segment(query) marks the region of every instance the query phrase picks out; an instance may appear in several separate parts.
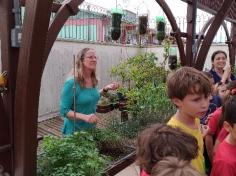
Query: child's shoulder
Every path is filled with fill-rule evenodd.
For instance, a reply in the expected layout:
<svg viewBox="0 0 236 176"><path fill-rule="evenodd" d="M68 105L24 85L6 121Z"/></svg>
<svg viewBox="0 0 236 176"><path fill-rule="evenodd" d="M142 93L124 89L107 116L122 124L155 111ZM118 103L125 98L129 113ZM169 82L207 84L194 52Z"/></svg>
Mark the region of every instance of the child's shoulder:
<svg viewBox="0 0 236 176"><path fill-rule="evenodd" d="M174 116L167 122L167 125L174 127L175 127L179 128L188 133L198 133L200 129L200 119L196 118L195 121L195 123L199 128L194 129L190 127L186 124L182 122Z"/></svg>
<svg viewBox="0 0 236 176"><path fill-rule="evenodd" d="M173 115L167 123L167 125L171 125L174 124L172 125L177 124L185 125L188 126L182 122L174 116ZM195 123L200 124L200 119L199 118L195 118Z"/></svg>
<svg viewBox="0 0 236 176"><path fill-rule="evenodd" d="M217 147L216 155L216 159L219 159L227 161L231 161L233 159L236 164L236 157L235 159L236 153L236 148L231 144L230 144L225 140L221 143L220 144L218 148Z"/></svg>
<svg viewBox="0 0 236 176"><path fill-rule="evenodd" d="M188 126L183 123L178 119L174 116L173 115L167 123L167 125L174 127L184 128Z"/></svg>

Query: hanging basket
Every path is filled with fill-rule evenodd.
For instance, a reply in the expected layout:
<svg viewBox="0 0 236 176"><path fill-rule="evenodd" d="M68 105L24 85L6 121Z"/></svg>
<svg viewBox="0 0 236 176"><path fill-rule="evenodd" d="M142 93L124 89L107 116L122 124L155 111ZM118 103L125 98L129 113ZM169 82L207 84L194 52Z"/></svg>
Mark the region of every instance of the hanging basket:
<svg viewBox="0 0 236 176"><path fill-rule="evenodd" d="M118 40L120 36L121 32L121 24L122 14L122 10L118 9L113 9L112 12L112 25L111 32L111 36L113 40Z"/></svg>
<svg viewBox="0 0 236 176"><path fill-rule="evenodd" d="M165 37L166 33L165 35L165 28L166 24L165 19L163 16L160 16L156 17L156 22L157 34L156 36L158 41L163 41Z"/></svg>
<svg viewBox="0 0 236 176"><path fill-rule="evenodd" d="M146 34L147 33L147 29L148 17L146 16L139 16L139 29L138 27L139 31L139 34L142 35Z"/></svg>
<svg viewBox="0 0 236 176"><path fill-rule="evenodd" d="M111 32L111 36L112 40L118 40L120 37L121 33L121 29L120 28L116 28L112 27Z"/></svg>

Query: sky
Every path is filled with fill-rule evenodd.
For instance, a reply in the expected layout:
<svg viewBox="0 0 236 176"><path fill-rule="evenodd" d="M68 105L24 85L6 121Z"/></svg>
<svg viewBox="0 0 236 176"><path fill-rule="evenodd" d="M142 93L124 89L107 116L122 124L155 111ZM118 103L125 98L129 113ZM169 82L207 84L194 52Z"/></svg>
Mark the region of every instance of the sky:
<svg viewBox="0 0 236 176"><path fill-rule="evenodd" d="M130 11L134 12L139 15L146 14L148 14L149 22L150 27L155 27L155 20L154 20L156 16L164 15L163 11L159 5L155 0L85 0L85 2L91 3L107 9L110 10L116 7L116 4L123 9L132 10ZM180 0L166 0L166 2L172 11L173 15L176 17L186 17L187 9L187 4L184 2ZM201 15L206 14L206 13L200 10L197 10L197 15Z"/></svg>
<svg viewBox="0 0 236 176"><path fill-rule="evenodd" d="M86 0L84 1L105 8L109 10L116 7L116 4L123 9L131 10L131 11L136 13L137 15L148 14L149 18L149 25L151 28L155 28L155 20L154 20L156 16L164 15L163 11L159 5L155 0ZM180 0L165 0L168 5L170 8L173 14L176 19L181 20L186 17L187 11L187 4L184 2ZM200 19L205 19L209 18L209 14L198 9L197 11L197 15L198 15ZM218 32L215 38L216 40L214 41L218 41L218 39L223 41L225 36L224 32L223 31L222 33L223 28L222 27L218 30L222 32L219 32ZM199 32L202 27L205 23L199 22L196 27L196 32ZM180 26L181 31L185 31L186 26ZM197 20L198 22L198 17Z"/></svg>
<svg viewBox="0 0 236 176"><path fill-rule="evenodd" d="M155 0L85 0L85 2L88 2L105 8L110 9L116 7L116 5L117 3L117 6L123 8L123 9L127 9L139 14L145 13L149 13L150 14L150 18L155 18L155 16L162 15L163 15L163 11ZM168 4L175 16L186 16L186 12L187 8L186 3L185 3L180 0L166 0L167 5Z"/></svg>

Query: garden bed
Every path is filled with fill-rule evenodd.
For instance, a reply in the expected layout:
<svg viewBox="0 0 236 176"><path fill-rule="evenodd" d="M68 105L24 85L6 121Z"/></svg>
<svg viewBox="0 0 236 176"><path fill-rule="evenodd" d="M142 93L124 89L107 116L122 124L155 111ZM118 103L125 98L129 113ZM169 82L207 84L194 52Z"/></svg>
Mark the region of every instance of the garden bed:
<svg viewBox="0 0 236 176"><path fill-rule="evenodd" d="M134 162L135 158L135 149L134 140L126 140L117 146L108 145L106 144L101 147L98 146L100 153L105 156L109 158L110 160L108 164L108 167L105 168L104 173L103 175L110 176L117 174L119 172ZM61 128L63 123L63 119L60 117L56 117L49 119L39 123L38 126L38 140L39 138L38 147L38 155L42 154L41 146L42 148L42 143L41 139L48 135L55 136L60 138L61 136ZM102 122L106 121L107 118L112 118L109 116L117 116L118 118L119 114L120 114L118 110L113 110L115 111L104 114L98 114L99 117L103 119ZM98 125L99 128L104 128L104 124L101 122Z"/></svg>

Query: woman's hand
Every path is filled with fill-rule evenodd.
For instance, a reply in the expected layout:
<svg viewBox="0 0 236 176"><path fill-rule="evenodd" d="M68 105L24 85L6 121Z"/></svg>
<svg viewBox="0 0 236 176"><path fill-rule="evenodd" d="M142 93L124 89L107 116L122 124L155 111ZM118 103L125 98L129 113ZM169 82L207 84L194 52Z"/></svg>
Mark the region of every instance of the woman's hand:
<svg viewBox="0 0 236 176"><path fill-rule="evenodd" d="M113 83L106 85L103 89L104 91L113 90L117 90L115 89L119 88L119 83L118 82L113 82Z"/></svg>
<svg viewBox="0 0 236 176"><path fill-rule="evenodd" d="M230 78L231 72L231 66L228 64L227 63L224 69L224 72L222 76L221 82L225 84L228 79Z"/></svg>
<svg viewBox="0 0 236 176"><path fill-rule="evenodd" d="M85 121L88 123L95 124L97 124L98 120L98 117L94 114L88 114L90 115L86 115Z"/></svg>

